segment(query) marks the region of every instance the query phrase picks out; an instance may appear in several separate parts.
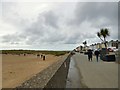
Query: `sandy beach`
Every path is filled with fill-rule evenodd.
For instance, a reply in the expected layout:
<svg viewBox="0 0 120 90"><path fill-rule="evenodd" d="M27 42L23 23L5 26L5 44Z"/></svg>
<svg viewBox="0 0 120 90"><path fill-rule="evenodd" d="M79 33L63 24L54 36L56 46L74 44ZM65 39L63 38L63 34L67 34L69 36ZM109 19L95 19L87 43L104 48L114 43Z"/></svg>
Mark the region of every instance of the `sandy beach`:
<svg viewBox="0 0 120 90"><path fill-rule="evenodd" d="M44 62L42 58L38 57L35 55L25 55L27 56L19 55L21 56L17 55L13 55L7 54L9 55L2 55L2 88L13 88L20 85L21 84L26 80L30 79L33 76L46 68L52 64L58 61L62 56L57 57L57 56L50 55L46 55L46 59Z"/></svg>

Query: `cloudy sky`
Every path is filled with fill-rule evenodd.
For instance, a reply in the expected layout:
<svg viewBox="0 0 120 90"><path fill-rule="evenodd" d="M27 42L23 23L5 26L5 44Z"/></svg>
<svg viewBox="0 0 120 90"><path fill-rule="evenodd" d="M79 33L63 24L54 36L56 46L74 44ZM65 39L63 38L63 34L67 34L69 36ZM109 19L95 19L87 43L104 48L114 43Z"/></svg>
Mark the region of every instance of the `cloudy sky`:
<svg viewBox="0 0 120 90"><path fill-rule="evenodd" d="M107 38L108 41L112 39L117 41L118 35L118 3L116 2L32 2L16 2L18 1L11 2L5 1L7 2L1 2L0 5L0 10L1 14L0 21L0 43L1 49L29 49L50 50L71 50L80 45L82 45L82 42L86 40L88 44L89 45L93 43L101 42L99 38L95 34L102 28L108 28L110 32L110 37Z"/></svg>

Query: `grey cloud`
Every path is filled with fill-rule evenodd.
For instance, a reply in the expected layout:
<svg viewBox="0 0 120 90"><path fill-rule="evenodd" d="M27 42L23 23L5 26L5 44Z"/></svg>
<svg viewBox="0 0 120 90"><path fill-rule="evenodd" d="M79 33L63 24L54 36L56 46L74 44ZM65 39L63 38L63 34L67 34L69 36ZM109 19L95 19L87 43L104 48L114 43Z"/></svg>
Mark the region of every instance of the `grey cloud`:
<svg viewBox="0 0 120 90"><path fill-rule="evenodd" d="M69 37L65 39L64 43L67 44L75 44L79 42L81 42L79 41L83 38L81 38L82 36L78 33L74 34L72 34L68 36Z"/></svg>
<svg viewBox="0 0 120 90"><path fill-rule="evenodd" d="M3 36L2 38L2 42L5 43L13 43L17 41L18 43L20 41L20 37L14 34L15 35L8 35L10 34Z"/></svg>
<svg viewBox="0 0 120 90"><path fill-rule="evenodd" d="M94 42L94 40L99 40L99 38L96 38L96 31L100 29L99 27L109 26L112 27L116 27L117 23L117 3L96 3L93 2L89 3L78 3L75 10L73 9L69 10L68 13L74 11L74 13L70 15L68 15L68 18L64 10L63 12L65 13L59 12L61 14L57 14L58 11L54 9L51 11L43 12L39 14L35 21L24 26L23 30L17 32L17 34L15 33L11 35L6 35L2 37L3 41L3 43L18 44L23 41L24 42L28 45L40 47L38 46L45 47L49 47L49 48L51 47L46 45L52 45L54 49L54 45L57 44L61 44L57 47L61 47L61 45L65 44L65 45L76 44L81 44L83 41L88 40L90 41L88 42ZM116 38L114 31L111 36L112 38ZM90 26L84 22L90 23L91 26ZM70 20L69 24L67 24L68 20ZM97 30L95 31L96 30L91 31L93 28ZM24 20L20 20L20 22L23 21L24 23ZM86 27L90 27L90 29L88 28L83 28ZM111 28L114 29L115 31L118 29ZM69 4L68 6L70 7ZM43 45L45 44L46 46ZM73 15L75 16L72 16ZM84 25L81 25L82 24Z"/></svg>
<svg viewBox="0 0 120 90"><path fill-rule="evenodd" d="M14 45L16 45L24 43L25 40L26 42L27 36L26 35L22 33L17 32L13 34L9 34L2 36L1 37L2 41L0 42L8 44L9 47L9 44Z"/></svg>
<svg viewBox="0 0 120 90"><path fill-rule="evenodd" d="M45 41L49 43L62 43L66 37L65 38L65 34L60 33L62 32L57 31L56 32L52 32L51 34L41 40L44 42Z"/></svg>
<svg viewBox="0 0 120 90"><path fill-rule="evenodd" d="M120 41L120 2L118 2L118 38Z"/></svg>
<svg viewBox="0 0 120 90"><path fill-rule="evenodd" d="M70 22L71 24L75 24L80 25L82 22L87 21L91 23L93 25L91 26L100 27L101 24L101 27L106 26L113 25L117 25L118 16L117 11L118 13L118 3L116 2L87 2L85 3L78 3L76 7L75 14L75 18L71 21ZM101 19L105 19L104 22L101 23L100 21ZM81 6L82 4L82 8ZM96 23L97 21L97 25ZM107 23L104 23L105 22Z"/></svg>
<svg viewBox="0 0 120 90"><path fill-rule="evenodd" d="M34 22L30 25L28 26L30 27L25 27L27 28L20 33L19 32L16 32L20 34L15 35L17 34L16 33L14 34L10 35L6 35L1 38L3 38L3 42L9 42L16 43L17 40L17 42L21 40L20 39L24 40L26 43L27 44L31 45L35 44L46 43L46 42L50 43L55 42L62 41L64 37L65 36L61 34L58 27L57 23L58 21L58 17L53 13L55 12L50 11L48 12L44 12L43 14L39 14L39 15L36 21Z"/></svg>
<svg viewBox="0 0 120 90"><path fill-rule="evenodd" d="M118 21L120 21L120 2L118 2Z"/></svg>
<svg viewBox="0 0 120 90"><path fill-rule="evenodd" d="M119 34L120 36L119 32L118 27L113 27L112 29L111 27L110 33L110 37L108 37L114 40L118 39Z"/></svg>
<svg viewBox="0 0 120 90"><path fill-rule="evenodd" d="M11 42L11 44L20 44L17 42Z"/></svg>
<svg viewBox="0 0 120 90"><path fill-rule="evenodd" d="M57 17L53 11L48 11L50 12L44 13L44 16L45 24L53 27L57 29L58 27L58 15Z"/></svg>
<svg viewBox="0 0 120 90"><path fill-rule="evenodd" d="M77 32L79 33L73 34L71 35L64 40L64 43L67 44L78 44L79 42L79 44L83 42L83 41L89 39L87 38L91 39L95 38L95 34L87 33L80 32L82 33Z"/></svg>

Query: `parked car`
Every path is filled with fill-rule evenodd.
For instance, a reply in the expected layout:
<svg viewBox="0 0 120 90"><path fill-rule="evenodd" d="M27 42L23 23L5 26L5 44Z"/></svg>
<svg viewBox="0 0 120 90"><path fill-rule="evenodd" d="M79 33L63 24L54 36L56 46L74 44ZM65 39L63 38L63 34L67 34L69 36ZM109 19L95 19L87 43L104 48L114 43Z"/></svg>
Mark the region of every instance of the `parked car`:
<svg viewBox="0 0 120 90"><path fill-rule="evenodd" d="M113 49L111 48L106 49L110 52L113 52Z"/></svg>
<svg viewBox="0 0 120 90"><path fill-rule="evenodd" d="M83 51L80 51L80 53L83 53Z"/></svg>
<svg viewBox="0 0 120 90"><path fill-rule="evenodd" d="M113 51L116 52L119 50L115 48L114 47Z"/></svg>
<svg viewBox="0 0 120 90"><path fill-rule="evenodd" d="M87 53L89 52L84 52L85 55L89 54Z"/></svg>

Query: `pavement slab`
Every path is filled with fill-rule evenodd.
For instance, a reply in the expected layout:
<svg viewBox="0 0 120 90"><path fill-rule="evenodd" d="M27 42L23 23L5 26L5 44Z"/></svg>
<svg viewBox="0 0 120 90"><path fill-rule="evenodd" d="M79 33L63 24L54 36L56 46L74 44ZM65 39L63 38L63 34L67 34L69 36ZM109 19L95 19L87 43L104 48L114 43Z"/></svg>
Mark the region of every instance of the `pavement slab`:
<svg viewBox="0 0 120 90"><path fill-rule="evenodd" d="M93 61L91 62L88 61L87 57L88 56L83 54L77 53L71 58L73 58L72 61L73 59L75 63L80 75L80 83L81 81L84 85L85 86L89 88L118 88L118 63L112 62L106 62L99 59L99 62L96 61L95 56L93 56Z"/></svg>

